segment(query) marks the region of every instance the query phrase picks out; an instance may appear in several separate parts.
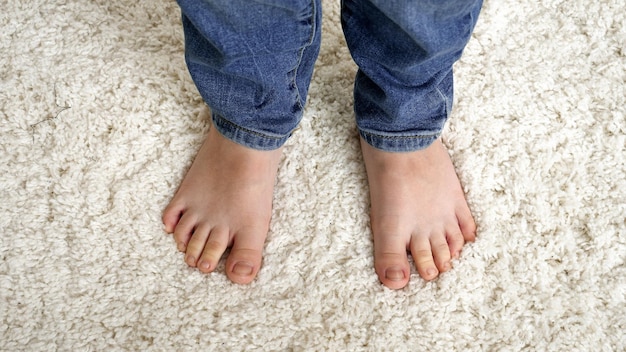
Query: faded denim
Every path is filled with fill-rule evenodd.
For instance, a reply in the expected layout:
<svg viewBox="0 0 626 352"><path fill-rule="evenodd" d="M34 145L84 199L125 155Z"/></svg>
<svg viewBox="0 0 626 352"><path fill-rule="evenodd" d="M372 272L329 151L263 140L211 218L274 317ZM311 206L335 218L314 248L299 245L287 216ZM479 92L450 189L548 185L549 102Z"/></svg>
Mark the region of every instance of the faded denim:
<svg viewBox="0 0 626 352"><path fill-rule="evenodd" d="M321 33L321 0L178 0L182 13L185 42L185 58L191 75L202 97L211 108L214 126L226 137L242 145L259 150L273 150L283 145L301 120L315 61L319 52ZM472 34L483 0L343 0L341 22L351 54L359 69L355 79L354 102L357 126L364 140L376 148L394 152L419 150L429 146L440 134L452 108L453 94L453 77L452 66L459 57Z"/></svg>

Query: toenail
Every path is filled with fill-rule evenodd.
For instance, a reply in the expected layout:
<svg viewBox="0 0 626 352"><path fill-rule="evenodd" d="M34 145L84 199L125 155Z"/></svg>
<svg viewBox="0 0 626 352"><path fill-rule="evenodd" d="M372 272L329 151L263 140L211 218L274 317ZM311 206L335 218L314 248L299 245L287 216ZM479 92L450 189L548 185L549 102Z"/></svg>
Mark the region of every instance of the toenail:
<svg viewBox="0 0 626 352"><path fill-rule="evenodd" d="M451 270L451 265L448 261L448 263L444 264L444 271L448 271Z"/></svg>
<svg viewBox="0 0 626 352"><path fill-rule="evenodd" d="M200 268L206 270L208 270L210 268L210 264L209 263L205 261L201 261L199 265Z"/></svg>
<svg viewBox="0 0 626 352"><path fill-rule="evenodd" d="M251 275L253 271L253 267L251 264L244 262L240 262L236 264L235 265L232 270L234 274L246 276Z"/></svg>
<svg viewBox="0 0 626 352"><path fill-rule="evenodd" d="M183 242L179 242L177 245L179 251L184 251L185 249L185 244Z"/></svg>
<svg viewBox="0 0 626 352"><path fill-rule="evenodd" d="M438 272L437 271L436 269L432 268L431 268L427 270L427 275L430 277L436 276Z"/></svg>
<svg viewBox="0 0 626 352"><path fill-rule="evenodd" d="M397 268L390 268L385 271L385 277L390 280L393 281L400 281L404 280L404 273L401 269Z"/></svg>
<svg viewBox="0 0 626 352"><path fill-rule="evenodd" d="M190 255L187 255L185 258L185 262L190 265L194 265L196 261L194 257Z"/></svg>

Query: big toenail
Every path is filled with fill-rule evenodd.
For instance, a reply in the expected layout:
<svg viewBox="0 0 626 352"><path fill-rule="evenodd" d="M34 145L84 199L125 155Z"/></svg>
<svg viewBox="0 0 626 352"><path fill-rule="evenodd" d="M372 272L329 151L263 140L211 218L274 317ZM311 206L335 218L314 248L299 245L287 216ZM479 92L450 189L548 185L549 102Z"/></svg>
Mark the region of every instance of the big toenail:
<svg viewBox="0 0 626 352"><path fill-rule="evenodd" d="M251 264L244 262L238 262L233 268L233 273L240 275L246 276L251 275L253 271L253 267Z"/></svg>
<svg viewBox="0 0 626 352"><path fill-rule="evenodd" d="M390 280L393 281L400 281L404 280L404 273L401 269L397 268L390 268L385 271L385 277Z"/></svg>

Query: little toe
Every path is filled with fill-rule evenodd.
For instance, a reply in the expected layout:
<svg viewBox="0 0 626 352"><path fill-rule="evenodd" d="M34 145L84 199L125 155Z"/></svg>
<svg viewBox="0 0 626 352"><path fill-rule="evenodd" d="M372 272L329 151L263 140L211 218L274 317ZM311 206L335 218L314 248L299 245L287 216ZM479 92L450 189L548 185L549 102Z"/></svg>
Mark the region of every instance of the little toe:
<svg viewBox="0 0 626 352"><path fill-rule="evenodd" d="M422 278L428 281L434 279L440 274L434 261L431 245L427 237L423 236L418 237L414 237L411 243L411 254L414 260L418 272Z"/></svg>
<svg viewBox="0 0 626 352"><path fill-rule="evenodd" d="M460 229L464 239L467 242L472 242L475 240L477 227L474 219L471 214L471 213L467 207L463 207L462 209L457 210L457 218Z"/></svg>
<svg viewBox="0 0 626 352"><path fill-rule="evenodd" d="M171 202L164 211L162 217L162 221L165 227L165 232L169 234L173 233L180 219L183 212L183 207Z"/></svg>
<svg viewBox="0 0 626 352"><path fill-rule="evenodd" d="M216 268L221 257L227 249L229 238L229 233L228 229L216 228L211 231L208 239L205 244L201 255L197 263L197 266L199 270L206 273L211 272Z"/></svg>
<svg viewBox="0 0 626 352"><path fill-rule="evenodd" d="M388 236L383 235L379 236L375 236L375 269L381 283L391 289L399 289L405 287L409 281L410 271L407 257L406 244L405 240L397 236Z"/></svg>
<svg viewBox="0 0 626 352"><path fill-rule="evenodd" d="M260 268L262 259L262 252L265 239L265 234L267 231L260 231L257 233L239 233L235 235L231 251L226 261L226 273L229 279L235 283L242 284L247 284L254 280Z"/></svg>

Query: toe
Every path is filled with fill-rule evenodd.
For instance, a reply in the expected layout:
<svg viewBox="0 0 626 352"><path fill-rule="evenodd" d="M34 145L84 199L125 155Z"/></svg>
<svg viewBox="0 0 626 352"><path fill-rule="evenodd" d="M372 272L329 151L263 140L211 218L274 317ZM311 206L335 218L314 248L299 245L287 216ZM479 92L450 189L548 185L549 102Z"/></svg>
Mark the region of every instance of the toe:
<svg viewBox="0 0 626 352"><path fill-rule="evenodd" d="M431 236L430 241L432 256L436 266L440 272L448 272L451 268L451 261L450 249L444 232L442 232Z"/></svg>
<svg viewBox="0 0 626 352"><path fill-rule="evenodd" d="M392 289L399 289L405 287L409 280L410 270L407 258L406 241L399 236L387 235L375 236L375 270L382 284Z"/></svg>
<svg viewBox="0 0 626 352"><path fill-rule="evenodd" d="M461 251L465 243L465 239L463 235L460 230L456 227L447 231L446 240L447 238L447 243L449 247L449 251L451 258L455 259L459 258Z"/></svg>
<svg viewBox="0 0 626 352"><path fill-rule="evenodd" d="M188 243L185 254L185 261L188 265L195 268L204 249L206 243L209 236L210 228L206 225L201 225L197 227Z"/></svg>
<svg viewBox="0 0 626 352"><path fill-rule="evenodd" d="M193 233L197 223L197 218L190 213L191 212L187 212L182 215L175 228L173 232L176 243L179 250L184 252Z"/></svg>
<svg viewBox="0 0 626 352"><path fill-rule="evenodd" d="M438 276L439 272L435 263L430 242L427 236L414 236L411 242L410 249L418 272L423 279L428 280L433 280Z"/></svg>
<svg viewBox="0 0 626 352"><path fill-rule="evenodd" d="M197 263L197 266L199 270L206 273L211 272L215 269L222 255L223 255L227 248L229 240L229 230L226 228L214 228L211 232L205 244L201 255Z"/></svg>
<svg viewBox="0 0 626 352"><path fill-rule="evenodd" d="M180 219L183 212L184 208L172 202L166 208L163 213L162 217L162 221L165 227L165 231L170 234L173 233Z"/></svg>
<svg viewBox="0 0 626 352"><path fill-rule="evenodd" d="M461 209L457 210L457 216L458 224L460 228L462 234L465 241L469 242L473 242L475 240L477 227L469 209L466 206Z"/></svg>
<svg viewBox="0 0 626 352"><path fill-rule="evenodd" d="M226 274L231 281L241 284L248 284L255 278L260 268L262 259L262 251L265 239L265 233L268 231L254 231L252 232L241 232L236 234L233 243L231 250L226 262Z"/></svg>

